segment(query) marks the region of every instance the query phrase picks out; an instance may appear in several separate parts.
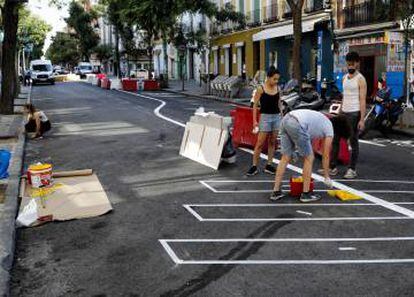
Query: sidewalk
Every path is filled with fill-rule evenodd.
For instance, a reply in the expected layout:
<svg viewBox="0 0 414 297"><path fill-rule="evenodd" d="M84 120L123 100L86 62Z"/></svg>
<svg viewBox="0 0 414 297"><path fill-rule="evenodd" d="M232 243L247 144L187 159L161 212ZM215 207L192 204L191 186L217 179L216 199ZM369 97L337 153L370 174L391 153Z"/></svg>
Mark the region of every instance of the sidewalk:
<svg viewBox="0 0 414 297"><path fill-rule="evenodd" d="M412 108L407 108L402 116L400 120L393 128L394 132L406 135L412 137L414 137L414 109Z"/></svg>
<svg viewBox="0 0 414 297"><path fill-rule="evenodd" d="M215 96L208 93L208 86L202 82L202 86L194 80L188 80L184 82L184 91L182 91L182 81L178 80L168 80L169 87L162 90L164 91L180 94L187 96L195 97L203 99L210 99L225 102L241 105L250 106L250 98L227 98Z"/></svg>
<svg viewBox="0 0 414 297"><path fill-rule="evenodd" d="M25 135L21 129L23 118L21 114L16 114L23 109L22 105L30 101L30 93L31 91L29 87L22 87L20 95L15 100L15 115L1 115L0 120L0 149L5 149L11 152L11 158L8 171L10 177L0 180L0 259L1 263L0 270L0 296L9 296L10 269L11 269L14 257L15 235L15 221L18 205L19 185L23 159L25 142Z"/></svg>

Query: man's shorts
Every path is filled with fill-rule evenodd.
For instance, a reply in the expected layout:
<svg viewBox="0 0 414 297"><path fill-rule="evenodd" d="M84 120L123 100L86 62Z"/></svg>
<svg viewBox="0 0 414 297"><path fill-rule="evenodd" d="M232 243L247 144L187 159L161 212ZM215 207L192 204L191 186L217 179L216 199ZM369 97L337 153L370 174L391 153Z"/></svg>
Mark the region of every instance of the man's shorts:
<svg viewBox="0 0 414 297"><path fill-rule="evenodd" d="M261 114L260 118L259 127L259 131L262 132L268 132L266 133L273 132L279 130L281 120L281 116L278 114Z"/></svg>
<svg viewBox="0 0 414 297"><path fill-rule="evenodd" d="M288 114L283 118L281 124L280 133L280 137L281 151L282 155L287 155L292 157L295 151L295 146L298 151L299 155L303 157L309 156L313 154L313 150L310 136L301 126L297 119L292 116Z"/></svg>

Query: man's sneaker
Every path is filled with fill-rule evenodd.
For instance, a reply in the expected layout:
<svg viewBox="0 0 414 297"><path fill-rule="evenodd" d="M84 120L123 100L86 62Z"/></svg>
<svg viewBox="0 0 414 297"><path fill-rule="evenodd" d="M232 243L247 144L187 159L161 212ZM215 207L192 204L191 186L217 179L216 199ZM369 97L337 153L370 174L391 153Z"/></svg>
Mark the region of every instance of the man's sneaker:
<svg viewBox="0 0 414 297"><path fill-rule="evenodd" d="M267 164L264 171L269 174L274 175L275 175L276 170L271 164Z"/></svg>
<svg viewBox="0 0 414 297"><path fill-rule="evenodd" d="M332 168L334 169L329 169L329 174L330 176L334 176L338 175L338 169L336 168ZM320 174L324 174L324 169L319 169L317 172Z"/></svg>
<svg viewBox="0 0 414 297"><path fill-rule="evenodd" d="M310 202L317 201L321 199L321 196L318 195L312 192L307 192L309 193L302 193L300 197L300 201L304 203Z"/></svg>
<svg viewBox="0 0 414 297"><path fill-rule="evenodd" d="M246 176L253 176L259 173L259 172L256 166L252 166L246 173Z"/></svg>
<svg viewBox="0 0 414 297"><path fill-rule="evenodd" d="M350 168L349 168L344 176L345 179L353 179L357 177L357 175L356 171Z"/></svg>
<svg viewBox="0 0 414 297"><path fill-rule="evenodd" d="M284 197L285 197L285 194L281 191L273 191L270 197L270 200L275 201L279 200Z"/></svg>

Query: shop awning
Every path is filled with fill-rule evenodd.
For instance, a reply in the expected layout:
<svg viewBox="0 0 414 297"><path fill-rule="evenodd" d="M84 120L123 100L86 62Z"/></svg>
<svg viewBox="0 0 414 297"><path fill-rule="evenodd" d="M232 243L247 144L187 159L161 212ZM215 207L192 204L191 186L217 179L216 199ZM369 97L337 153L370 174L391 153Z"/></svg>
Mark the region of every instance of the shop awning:
<svg viewBox="0 0 414 297"><path fill-rule="evenodd" d="M281 26L274 27L267 29L264 30L253 35L253 41L257 41L270 39L280 37L286 36L293 35L293 23L290 21L289 23ZM319 18L308 20L303 21L302 26L302 32L310 32L314 30L314 25L322 21L328 20L328 18L324 17L320 17L322 18Z"/></svg>

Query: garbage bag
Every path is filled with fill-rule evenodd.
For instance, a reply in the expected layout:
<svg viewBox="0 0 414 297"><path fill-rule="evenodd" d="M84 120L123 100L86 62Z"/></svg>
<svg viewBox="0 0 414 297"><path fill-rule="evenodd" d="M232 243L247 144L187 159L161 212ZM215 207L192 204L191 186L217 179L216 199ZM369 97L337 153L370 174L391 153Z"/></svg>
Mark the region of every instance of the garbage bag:
<svg viewBox="0 0 414 297"><path fill-rule="evenodd" d="M8 177L9 175L7 170L8 170L9 165L11 157L11 153L7 150L0 150L0 179L3 179Z"/></svg>
<svg viewBox="0 0 414 297"><path fill-rule="evenodd" d="M236 150L235 150L233 145L231 133L228 133L228 137L223 149L221 158L222 160L223 161L227 163L235 163L236 159Z"/></svg>

